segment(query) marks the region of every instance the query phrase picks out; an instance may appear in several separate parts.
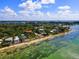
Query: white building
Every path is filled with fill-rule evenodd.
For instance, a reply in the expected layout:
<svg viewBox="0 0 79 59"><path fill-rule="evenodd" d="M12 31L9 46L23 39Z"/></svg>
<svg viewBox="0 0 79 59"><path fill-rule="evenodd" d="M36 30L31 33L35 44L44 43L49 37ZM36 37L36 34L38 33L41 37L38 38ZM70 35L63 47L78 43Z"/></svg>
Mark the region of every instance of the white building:
<svg viewBox="0 0 79 59"><path fill-rule="evenodd" d="M1 38L0 40L0 44L1 44L3 40Z"/></svg>
<svg viewBox="0 0 79 59"><path fill-rule="evenodd" d="M14 41L14 43L19 43L19 37L17 36L15 36Z"/></svg>
<svg viewBox="0 0 79 59"><path fill-rule="evenodd" d="M12 41L14 39L11 37L7 38L6 37L5 41Z"/></svg>
<svg viewBox="0 0 79 59"><path fill-rule="evenodd" d="M50 32L52 33L58 31L56 29L52 29Z"/></svg>
<svg viewBox="0 0 79 59"><path fill-rule="evenodd" d="M14 43L19 43L19 37L17 36L15 36L14 41ZM5 39L5 41L8 41L12 43L13 39L13 37L8 37L10 38Z"/></svg>

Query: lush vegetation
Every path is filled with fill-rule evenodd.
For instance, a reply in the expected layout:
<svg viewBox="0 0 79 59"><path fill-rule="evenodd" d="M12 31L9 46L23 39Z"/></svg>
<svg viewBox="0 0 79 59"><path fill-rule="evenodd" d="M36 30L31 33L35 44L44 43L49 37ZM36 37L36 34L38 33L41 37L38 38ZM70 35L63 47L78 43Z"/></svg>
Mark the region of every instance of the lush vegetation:
<svg viewBox="0 0 79 59"><path fill-rule="evenodd" d="M9 24L11 23L5 24L0 24L0 39L4 40L3 41L0 45L0 47L2 47L10 45L10 42L6 43L5 39L6 41L6 38L13 37L12 44L14 44L14 40L15 36L18 36L19 37L19 41L22 42L24 42L25 39L30 39L28 41L38 38L42 38L40 37L50 35L53 34L55 34L63 32L69 31L69 27L63 27L68 25L66 24L65 24L57 23L59 24L47 22L42 23L40 22L35 23L37 22L32 22L34 23L29 23L17 24L13 23L15 24ZM23 35L27 37L24 39L21 34L25 34ZM53 32L51 32L52 30ZM42 30L41 31L41 29L42 29ZM53 30L54 30L55 31L53 31ZM37 35L36 36L36 34L37 34ZM41 36L40 35L41 33Z"/></svg>

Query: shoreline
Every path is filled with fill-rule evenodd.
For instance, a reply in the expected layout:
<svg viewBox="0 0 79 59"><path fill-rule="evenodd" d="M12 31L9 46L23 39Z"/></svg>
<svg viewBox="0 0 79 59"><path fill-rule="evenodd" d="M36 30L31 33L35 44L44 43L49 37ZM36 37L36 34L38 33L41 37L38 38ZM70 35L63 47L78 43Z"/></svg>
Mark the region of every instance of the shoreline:
<svg viewBox="0 0 79 59"><path fill-rule="evenodd" d="M65 33L54 34L56 35L50 35L46 37L38 39L33 40L29 42L25 42L14 45L8 46L9 47L0 48L0 52L5 52L3 53L8 52L15 51L16 49L20 49L25 48L33 44L35 44L43 41L48 40L52 38L53 39L56 37L68 34L68 32L63 32Z"/></svg>

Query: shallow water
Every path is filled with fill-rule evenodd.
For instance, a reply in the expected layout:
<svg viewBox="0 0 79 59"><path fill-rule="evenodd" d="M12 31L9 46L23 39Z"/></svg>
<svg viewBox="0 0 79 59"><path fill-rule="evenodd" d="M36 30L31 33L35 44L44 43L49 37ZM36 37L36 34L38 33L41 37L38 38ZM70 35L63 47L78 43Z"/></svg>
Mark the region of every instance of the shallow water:
<svg viewBox="0 0 79 59"><path fill-rule="evenodd" d="M49 41L43 42L50 45L51 46L56 48L57 50L53 53L52 53L48 56L42 59L79 59L79 25L74 25L72 26L71 27L72 31L66 35L58 37L57 37L54 39ZM42 44L43 44L43 43L42 42Z"/></svg>

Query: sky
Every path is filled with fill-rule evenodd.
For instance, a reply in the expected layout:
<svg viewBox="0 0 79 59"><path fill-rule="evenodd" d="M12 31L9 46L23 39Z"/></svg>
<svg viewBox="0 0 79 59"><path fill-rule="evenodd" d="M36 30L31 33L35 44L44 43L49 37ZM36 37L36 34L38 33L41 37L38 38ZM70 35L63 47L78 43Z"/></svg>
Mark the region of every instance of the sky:
<svg viewBox="0 0 79 59"><path fill-rule="evenodd" d="M7 21L5 20L12 21L69 21L73 20L74 21L78 21L79 19L79 0L0 0L0 21Z"/></svg>

